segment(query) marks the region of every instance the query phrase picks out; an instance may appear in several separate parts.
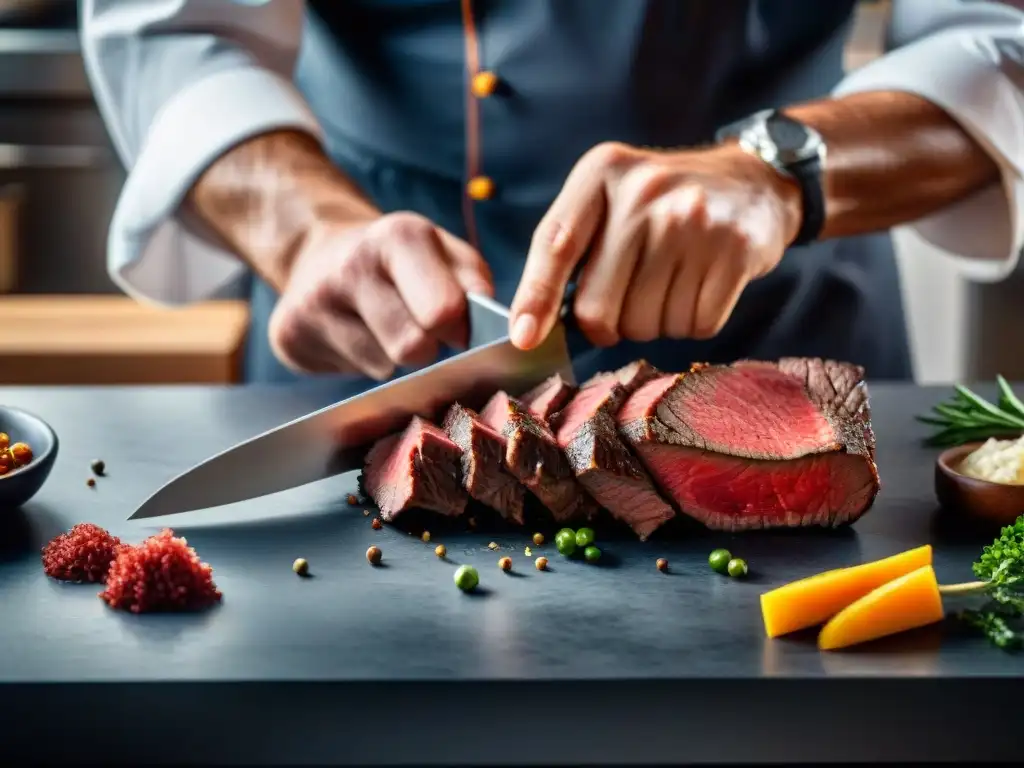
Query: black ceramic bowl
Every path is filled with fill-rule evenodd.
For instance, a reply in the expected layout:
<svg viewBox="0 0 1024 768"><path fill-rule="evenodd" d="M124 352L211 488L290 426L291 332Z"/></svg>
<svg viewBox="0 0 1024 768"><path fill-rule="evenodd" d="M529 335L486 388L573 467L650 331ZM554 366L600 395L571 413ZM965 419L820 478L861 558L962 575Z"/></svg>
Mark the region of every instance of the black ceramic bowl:
<svg viewBox="0 0 1024 768"><path fill-rule="evenodd" d="M0 431L8 434L12 442L26 442L33 451L33 460L27 465L0 476L0 511L18 508L31 499L42 487L51 471L58 452L59 441L53 429L39 417L17 408L0 405Z"/></svg>

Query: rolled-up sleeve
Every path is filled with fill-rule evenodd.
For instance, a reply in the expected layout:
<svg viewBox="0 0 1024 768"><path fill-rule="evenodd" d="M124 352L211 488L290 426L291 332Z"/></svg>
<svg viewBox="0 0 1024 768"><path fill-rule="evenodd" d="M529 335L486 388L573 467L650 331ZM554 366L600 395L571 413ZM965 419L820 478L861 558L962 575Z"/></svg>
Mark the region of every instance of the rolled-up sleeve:
<svg viewBox="0 0 1024 768"><path fill-rule="evenodd" d="M957 259L965 275L979 281L997 281L1015 269L1024 243L1024 15L1019 4L994 0L893 0L885 55L848 75L836 90L835 96L864 91L891 90L915 93L942 108L989 153L1001 168L1001 182L910 225L923 239Z"/></svg>
<svg viewBox="0 0 1024 768"><path fill-rule="evenodd" d="M116 148L129 173L112 220L108 242L108 266L111 277L126 293L141 300L165 304L181 304L209 297L241 275L245 267L212 234L182 211L182 202L194 182L217 157L244 139L276 129L296 129L320 138L319 125L291 81L301 42L305 2L301 0L160 0L83 0L79 8L84 60L99 108Z"/></svg>

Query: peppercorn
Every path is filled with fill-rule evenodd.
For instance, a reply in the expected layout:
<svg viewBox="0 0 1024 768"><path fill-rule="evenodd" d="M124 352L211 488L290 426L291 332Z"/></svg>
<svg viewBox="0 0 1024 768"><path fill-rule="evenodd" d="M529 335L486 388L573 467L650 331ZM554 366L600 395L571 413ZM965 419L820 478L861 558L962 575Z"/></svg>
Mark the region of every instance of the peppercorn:
<svg viewBox="0 0 1024 768"><path fill-rule="evenodd" d="M440 558L445 558L447 553L445 545L439 544L435 549L435 555Z"/></svg>
<svg viewBox="0 0 1024 768"><path fill-rule="evenodd" d="M300 576L307 576L309 569L309 565L307 560L303 558L298 558L293 563L292 570Z"/></svg>
<svg viewBox="0 0 1024 768"><path fill-rule="evenodd" d="M95 487L96 483L95 479L91 477L89 478L88 478L86 482L88 487L93 488L91 487Z"/></svg>
<svg viewBox="0 0 1024 768"><path fill-rule="evenodd" d="M535 546L541 546L544 542L544 538L543 534L539 533L535 533L532 538L533 542Z"/></svg>
<svg viewBox="0 0 1024 768"><path fill-rule="evenodd" d="M349 494L346 500L349 506L356 506L358 503L358 498L353 494Z"/></svg>
<svg viewBox="0 0 1024 768"><path fill-rule="evenodd" d="M542 555L535 560L535 566L537 570L542 571L546 570L548 563L548 559Z"/></svg>
<svg viewBox="0 0 1024 768"><path fill-rule="evenodd" d="M376 546L372 546L367 549L366 555L368 562L372 565L376 566L380 564L382 557L382 551Z"/></svg>
<svg viewBox="0 0 1024 768"><path fill-rule="evenodd" d="M421 536L422 541L426 543L430 541L431 539L431 535L429 531L424 531Z"/></svg>
<svg viewBox="0 0 1024 768"><path fill-rule="evenodd" d="M500 569L506 572L510 571L512 568L512 562L511 558L506 556L501 558L498 563Z"/></svg>
<svg viewBox="0 0 1024 768"><path fill-rule="evenodd" d="M29 464L33 458L33 452L29 445L22 442L10 445L9 452L14 461L15 466L20 467Z"/></svg>
<svg viewBox="0 0 1024 768"><path fill-rule="evenodd" d="M659 558L656 562L657 569L661 572L667 572L668 568L668 563L667 559L663 558Z"/></svg>
<svg viewBox="0 0 1024 768"><path fill-rule="evenodd" d="M105 472L105 461L98 459L91 461L91 469L93 473L99 476L103 476Z"/></svg>
<svg viewBox="0 0 1024 768"><path fill-rule="evenodd" d="M380 519L375 517L371 523L371 527L375 530L380 530L382 527L382 523Z"/></svg>
<svg viewBox="0 0 1024 768"><path fill-rule="evenodd" d="M8 434L0 431L0 451L5 451L9 447L10 443L10 438Z"/></svg>

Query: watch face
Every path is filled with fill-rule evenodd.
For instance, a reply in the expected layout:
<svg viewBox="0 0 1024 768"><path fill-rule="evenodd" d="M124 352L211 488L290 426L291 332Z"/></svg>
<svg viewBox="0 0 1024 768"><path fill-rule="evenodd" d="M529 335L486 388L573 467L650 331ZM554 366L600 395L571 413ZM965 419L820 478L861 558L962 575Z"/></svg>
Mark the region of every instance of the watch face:
<svg viewBox="0 0 1024 768"><path fill-rule="evenodd" d="M765 122L765 127L771 142L775 145L778 156L801 158L810 152L816 151L814 136L810 131L798 122L791 120L783 115L777 114Z"/></svg>

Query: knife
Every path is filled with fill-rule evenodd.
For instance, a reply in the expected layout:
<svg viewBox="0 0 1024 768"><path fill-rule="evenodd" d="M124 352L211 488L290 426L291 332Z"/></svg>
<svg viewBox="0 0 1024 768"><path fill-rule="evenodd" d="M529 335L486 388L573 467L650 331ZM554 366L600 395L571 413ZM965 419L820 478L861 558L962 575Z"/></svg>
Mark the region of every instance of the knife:
<svg viewBox="0 0 1024 768"><path fill-rule="evenodd" d="M541 345L527 352L514 347L508 336L508 309L486 296L467 294L470 336L467 350L450 358L404 376L260 434L211 457L172 479L146 500L128 519L135 520L210 508L264 496L361 468L367 451L377 439L404 428L413 415L436 418L444 407L456 400L471 408L480 408L493 393L501 389L519 395L556 373L574 383L565 325L561 321Z"/></svg>

